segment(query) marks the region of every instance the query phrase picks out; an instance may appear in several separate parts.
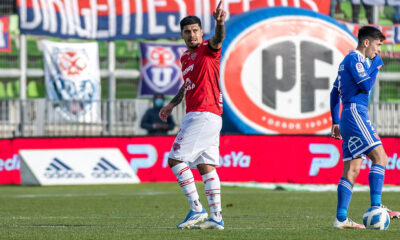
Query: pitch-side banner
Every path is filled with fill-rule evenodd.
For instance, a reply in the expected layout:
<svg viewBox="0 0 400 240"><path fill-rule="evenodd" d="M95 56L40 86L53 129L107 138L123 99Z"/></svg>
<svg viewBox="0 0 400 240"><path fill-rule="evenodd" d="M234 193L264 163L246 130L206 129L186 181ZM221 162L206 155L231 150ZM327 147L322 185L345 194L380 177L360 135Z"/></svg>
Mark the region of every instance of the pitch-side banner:
<svg viewBox="0 0 400 240"><path fill-rule="evenodd" d="M100 1L86 0L18 0L18 6L20 21L20 32L29 34L54 36L64 38L77 38L107 40L118 39L130 39L143 38L147 39L166 38L180 38L179 20L188 15L196 15L201 17L205 34L212 32L214 24L212 13L219 1L215 0L104 0ZM257 8L282 6L304 8L325 14L329 13L330 1L324 0L224 0L224 9L228 12L227 21L231 17Z"/></svg>
<svg viewBox="0 0 400 240"><path fill-rule="evenodd" d="M50 121L61 119L69 121L90 122L100 122L100 98L101 94L100 87L100 74L98 58L98 46L96 42L88 43L65 43L43 40L43 53L45 61L45 81L47 98L53 100L49 110Z"/></svg>
<svg viewBox="0 0 400 240"><path fill-rule="evenodd" d="M142 42L141 41L140 46L141 60L140 58L141 65L140 70L141 74L138 92L138 97L148 97L153 96L154 93L162 93L167 96L175 96L183 82L181 71L180 57L186 49L186 45L182 44L164 43L166 44Z"/></svg>
<svg viewBox="0 0 400 240"><path fill-rule="evenodd" d="M267 136L225 135L220 138L220 164L217 170L222 181L237 182L246 182L251 181L277 183L326 184L337 184L342 173L341 146L341 141L335 140L329 137L317 136ZM102 148L118 148L126 160L142 182L153 182L176 181L175 176L168 167L168 154L175 137L161 137L103 138L53 138L0 140L0 184L20 184L20 160L18 154L21 150L41 149L45 152L54 149L60 150L65 149L74 149L81 150L97 148L100 153ZM389 159L386 169L385 178L385 184L400 185L400 138L383 137L382 141ZM364 185L368 185L368 175L371 162L367 160L362 163L360 174L356 182ZM38 169L43 172L57 172L57 168L49 167L53 162L49 161ZM74 172L79 173L84 169L86 159L82 159L82 165L68 165ZM60 154L52 157L64 162L65 154ZM195 169L194 172L196 180L201 181L201 177ZM60 167L58 162L53 163L63 171L66 167ZM92 165L91 170L95 169Z"/></svg>
<svg viewBox="0 0 400 240"><path fill-rule="evenodd" d="M125 158L121 153L119 149L113 148L105 148L99 149L95 148L89 149L51 149L21 150L19 153L21 161L22 185L60 185L83 184L111 184L134 183L138 183L139 181L136 175L131 168Z"/></svg>
<svg viewBox="0 0 400 240"><path fill-rule="evenodd" d="M11 46L9 30L9 17L7 16L4 16L0 17L0 52L6 52L10 53L11 51Z"/></svg>

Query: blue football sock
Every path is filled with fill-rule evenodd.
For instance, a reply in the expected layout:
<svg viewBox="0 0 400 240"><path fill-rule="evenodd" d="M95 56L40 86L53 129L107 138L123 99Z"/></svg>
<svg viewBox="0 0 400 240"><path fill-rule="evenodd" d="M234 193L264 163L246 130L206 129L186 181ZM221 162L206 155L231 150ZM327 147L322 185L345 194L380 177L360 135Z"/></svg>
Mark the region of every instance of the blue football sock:
<svg viewBox="0 0 400 240"><path fill-rule="evenodd" d="M342 177L339 182L337 190L338 203L337 204L337 212L336 217L339 221L343 221L347 219L347 212L352 195L353 185L350 181Z"/></svg>
<svg viewBox="0 0 400 240"><path fill-rule="evenodd" d="M371 167L369 174L370 197L371 201L371 206L380 206L381 204L382 189L383 187L385 172L385 167L382 166L377 164L373 164Z"/></svg>

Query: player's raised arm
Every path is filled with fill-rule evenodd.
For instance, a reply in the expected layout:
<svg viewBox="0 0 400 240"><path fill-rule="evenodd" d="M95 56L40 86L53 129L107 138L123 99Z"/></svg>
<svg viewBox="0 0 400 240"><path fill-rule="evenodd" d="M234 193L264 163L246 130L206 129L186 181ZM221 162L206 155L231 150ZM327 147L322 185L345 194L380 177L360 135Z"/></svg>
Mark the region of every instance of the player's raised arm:
<svg viewBox="0 0 400 240"><path fill-rule="evenodd" d="M183 99L185 94L185 90L184 85L183 85L175 96L171 101L171 102L162 108L160 109L159 116L162 121L166 122L168 117L172 111L174 107L180 103Z"/></svg>
<svg viewBox="0 0 400 240"><path fill-rule="evenodd" d="M210 44L213 49L220 49L222 46L222 41L224 40L225 36L225 23L226 13L223 9L223 0L221 0L216 8L213 13L213 16L216 21L215 32L214 36L210 39Z"/></svg>

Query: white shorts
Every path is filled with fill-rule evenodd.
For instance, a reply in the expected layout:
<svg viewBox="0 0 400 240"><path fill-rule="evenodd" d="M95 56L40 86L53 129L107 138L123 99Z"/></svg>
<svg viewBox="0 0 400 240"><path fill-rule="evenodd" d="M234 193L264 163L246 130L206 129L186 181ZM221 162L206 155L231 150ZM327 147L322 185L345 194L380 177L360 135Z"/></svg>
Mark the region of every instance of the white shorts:
<svg viewBox="0 0 400 240"><path fill-rule="evenodd" d="M220 133L222 126L222 118L215 114L208 112L188 112L183 118L181 128L176 137L170 152L169 154L169 158L180 161L187 162L191 168L196 168L198 164L202 164L219 165L219 145Z"/></svg>

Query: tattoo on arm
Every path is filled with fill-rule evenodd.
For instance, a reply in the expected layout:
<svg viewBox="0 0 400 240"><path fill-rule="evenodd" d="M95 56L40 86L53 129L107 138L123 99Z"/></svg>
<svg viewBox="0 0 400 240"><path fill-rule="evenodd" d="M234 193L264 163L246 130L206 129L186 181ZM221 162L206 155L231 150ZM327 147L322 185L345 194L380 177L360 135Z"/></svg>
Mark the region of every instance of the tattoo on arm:
<svg viewBox="0 0 400 240"><path fill-rule="evenodd" d="M217 24L215 27L215 33L212 39L212 42L213 46L219 45L225 38L225 25L221 25Z"/></svg>
<svg viewBox="0 0 400 240"><path fill-rule="evenodd" d="M171 101L170 103L171 103L175 106L179 104L182 101L185 94L185 91L184 84L180 89L176 95Z"/></svg>

